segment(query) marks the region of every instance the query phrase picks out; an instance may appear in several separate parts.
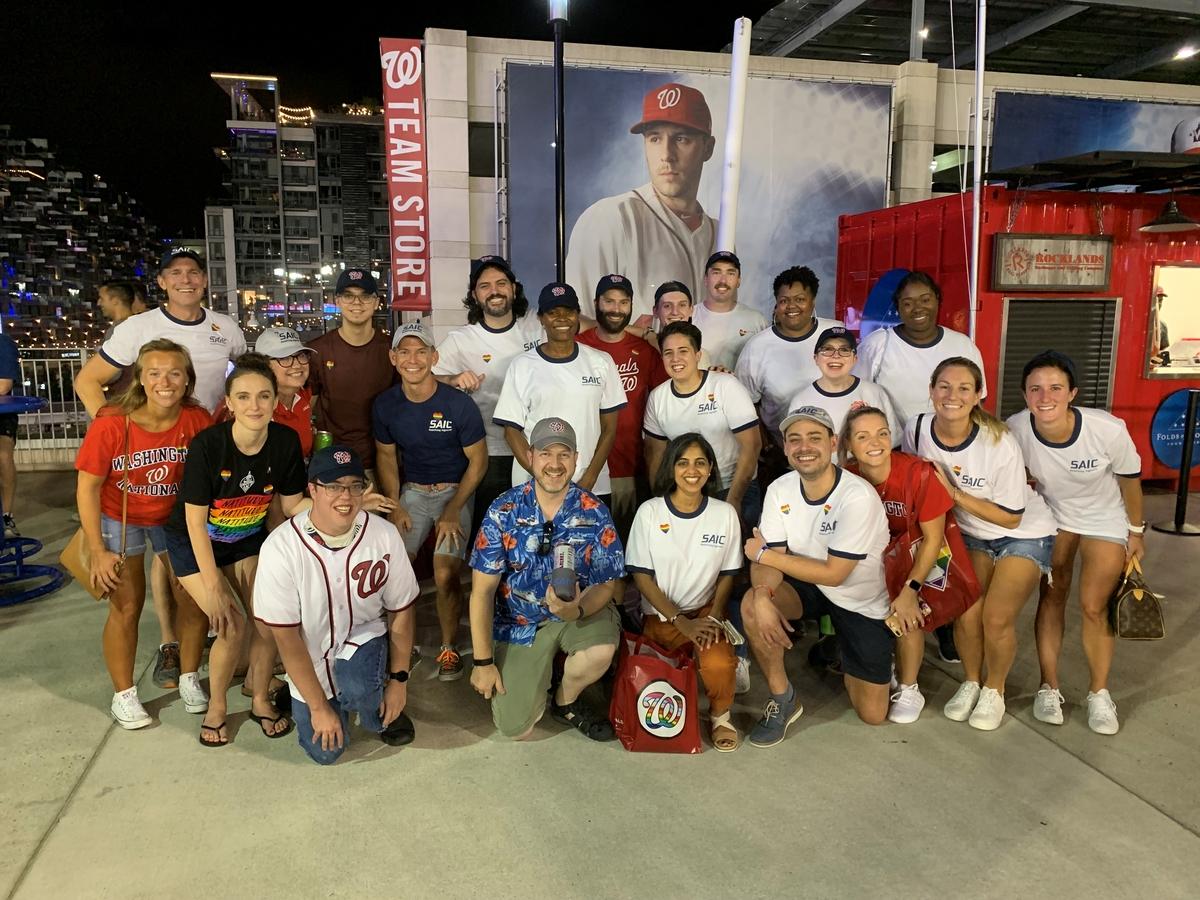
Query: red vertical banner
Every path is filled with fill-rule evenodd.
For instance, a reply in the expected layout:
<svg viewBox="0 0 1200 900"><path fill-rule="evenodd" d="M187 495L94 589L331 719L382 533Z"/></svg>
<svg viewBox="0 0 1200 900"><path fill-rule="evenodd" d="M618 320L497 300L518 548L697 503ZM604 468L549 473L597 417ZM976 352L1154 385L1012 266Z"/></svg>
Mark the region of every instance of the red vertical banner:
<svg viewBox="0 0 1200 900"><path fill-rule="evenodd" d="M431 312L431 294L429 280L427 155L423 87L423 60L420 40L380 38L380 50L384 111L384 137L385 169L389 195L389 251L391 278L390 305L393 310Z"/></svg>

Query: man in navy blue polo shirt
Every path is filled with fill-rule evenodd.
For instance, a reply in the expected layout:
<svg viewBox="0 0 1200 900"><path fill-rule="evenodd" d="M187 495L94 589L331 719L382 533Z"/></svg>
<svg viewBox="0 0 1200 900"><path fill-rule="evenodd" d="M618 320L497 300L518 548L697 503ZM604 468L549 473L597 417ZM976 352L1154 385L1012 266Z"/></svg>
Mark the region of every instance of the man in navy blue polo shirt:
<svg viewBox="0 0 1200 900"><path fill-rule="evenodd" d="M374 400L372 417L376 449L376 466L381 492L399 502L390 518L399 530L410 558L414 558L432 529L436 531L433 565L442 643L437 657L440 681L453 681L463 676L463 664L454 644L462 607L460 570L471 540L472 497L488 466L484 424L477 406L467 394L437 381L431 372L439 357L427 328L420 320L406 324L395 331L389 356L401 380ZM399 471L402 460L405 479L402 491Z"/></svg>

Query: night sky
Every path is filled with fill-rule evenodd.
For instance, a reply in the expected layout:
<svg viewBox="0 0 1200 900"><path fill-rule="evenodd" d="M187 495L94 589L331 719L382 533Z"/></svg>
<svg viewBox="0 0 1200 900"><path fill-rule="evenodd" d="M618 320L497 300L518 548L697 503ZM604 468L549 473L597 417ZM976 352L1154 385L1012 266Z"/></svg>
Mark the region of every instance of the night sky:
<svg viewBox="0 0 1200 900"><path fill-rule="evenodd" d="M279 76L285 105L331 108L342 102L379 97L378 37L420 37L427 27L464 29L474 36L550 40L543 0L479 3L314 4L332 14L321 19L300 10L315 8L308 4L188 3L130 4L8 0L3 12L4 52L0 54L0 124L11 124L16 136L47 138L63 163L105 176L109 183L139 199L164 236L194 236L202 234L202 207L220 188L220 168L211 150L226 143L227 96L208 78L212 70ZM680 4L663 5L609 0L574 0L567 41L717 52L728 42L738 14L757 19L773 2L724 3L725 14L699 17Z"/></svg>

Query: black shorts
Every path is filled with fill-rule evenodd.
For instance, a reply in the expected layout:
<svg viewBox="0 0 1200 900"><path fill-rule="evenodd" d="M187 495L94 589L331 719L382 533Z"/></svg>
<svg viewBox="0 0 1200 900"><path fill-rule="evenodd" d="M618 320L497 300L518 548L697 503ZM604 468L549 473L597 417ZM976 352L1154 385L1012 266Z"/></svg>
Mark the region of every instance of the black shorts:
<svg viewBox="0 0 1200 900"><path fill-rule="evenodd" d="M7 437L16 442L18 425L18 414L13 413L7 414L0 414L0 437Z"/></svg>
<svg viewBox="0 0 1200 900"><path fill-rule="evenodd" d="M168 556L174 575L178 578L200 573L188 533L165 529ZM265 530L261 535L242 540L234 544L212 543L216 566L220 568L258 555L266 534Z"/></svg>
<svg viewBox="0 0 1200 900"><path fill-rule="evenodd" d="M848 675L873 684L890 684L895 637L883 620L873 619L841 607L825 596L819 587L785 576L785 581L796 590L802 601L805 618L818 618L823 615L829 615L835 629L841 654L843 671Z"/></svg>

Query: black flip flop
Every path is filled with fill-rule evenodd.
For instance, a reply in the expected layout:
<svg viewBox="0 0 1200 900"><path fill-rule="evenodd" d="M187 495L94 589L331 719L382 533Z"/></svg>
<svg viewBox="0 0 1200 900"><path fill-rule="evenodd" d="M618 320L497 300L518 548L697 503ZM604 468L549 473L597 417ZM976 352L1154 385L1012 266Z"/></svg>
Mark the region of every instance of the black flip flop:
<svg viewBox="0 0 1200 900"><path fill-rule="evenodd" d="M215 732L220 738L220 730L227 725L224 721L216 726L212 726L201 724L201 736L198 737L198 742L203 746L209 748L219 748L228 746L231 742L227 739L223 742L219 741L213 742L203 740L202 734L205 730Z"/></svg>
<svg viewBox="0 0 1200 900"><path fill-rule="evenodd" d="M259 724L264 736L270 739L276 739L284 737L290 734L294 728L294 721L288 716L284 714L275 717L267 716L257 716L251 710L250 718ZM273 733L268 733L265 727L264 723L269 723L274 724L282 719L288 719L288 726L284 731Z"/></svg>

